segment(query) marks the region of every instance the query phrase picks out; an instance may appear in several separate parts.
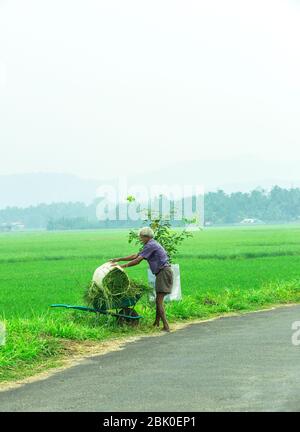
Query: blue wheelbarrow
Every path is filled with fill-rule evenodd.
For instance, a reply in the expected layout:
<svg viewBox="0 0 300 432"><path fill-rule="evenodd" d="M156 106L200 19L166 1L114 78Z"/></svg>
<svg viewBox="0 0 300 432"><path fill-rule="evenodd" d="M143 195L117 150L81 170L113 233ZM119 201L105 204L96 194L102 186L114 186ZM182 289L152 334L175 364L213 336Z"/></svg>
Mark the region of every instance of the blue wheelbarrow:
<svg viewBox="0 0 300 432"><path fill-rule="evenodd" d="M80 310L81 311L92 312L116 317L118 324L122 325L126 323L129 324L134 325L138 324L139 319L144 318L135 311L134 307L142 296L141 294L134 297L131 297L117 303L114 303L110 309L106 308L104 304L98 309L84 306L80 306L63 304L52 304L51 307L56 308L63 308ZM115 312L111 311L115 308Z"/></svg>

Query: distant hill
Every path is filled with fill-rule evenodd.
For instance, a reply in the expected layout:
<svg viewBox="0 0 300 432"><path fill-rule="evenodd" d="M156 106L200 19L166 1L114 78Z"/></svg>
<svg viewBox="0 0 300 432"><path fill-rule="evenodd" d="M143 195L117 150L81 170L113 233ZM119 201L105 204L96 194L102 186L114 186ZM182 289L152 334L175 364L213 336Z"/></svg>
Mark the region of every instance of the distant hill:
<svg viewBox="0 0 300 432"><path fill-rule="evenodd" d="M185 185L194 184L204 185L206 192L221 189L228 193L236 191L245 192L260 187L268 189L275 185L287 188L300 186L299 161L279 162L258 160L250 157L241 159L222 161L215 160L197 161L186 161L157 170L153 167L144 167L148 171L143 174L133 175L128 178L128 184L144 185L146 186L163 184L170 185L178 184ZM102 184L109 184L118 185L118 173L112 173L112 178L108 180L104 179L83 179L75 175L51 173L38 173L34 174L25 174L0 176L0 208L11 206L25 207L42 203L78 201L90 204L96 196L97 188Z"/></svg>
<svg viewBox="0 0 300 432"><path fill-rule="evenodd" d="M269 189L275 185L288 188L300 186L300 178L299 161L265 161L251 157L232 160L183 161L167 168L163 170L154 170L150 173L146 173L142 176L135 176L130 180L135 183L143 182L145 184L174 184L178 183L185 184L197 184L204 185L205 191L214 191L218 189L222 189L228 193L239 191L244 192L252 190L258 187Z"/></svg>
<svg viewBox="0 0 300 432"><path fill-rule="evenodd" d="M0 209L8 206L29 207L27 206L43 203L78 201L89 203L96 197L96 189L99 184L98 180L85 180L73 175L52 173L38 173L36 174L25 174L0 176Z"/></svg>

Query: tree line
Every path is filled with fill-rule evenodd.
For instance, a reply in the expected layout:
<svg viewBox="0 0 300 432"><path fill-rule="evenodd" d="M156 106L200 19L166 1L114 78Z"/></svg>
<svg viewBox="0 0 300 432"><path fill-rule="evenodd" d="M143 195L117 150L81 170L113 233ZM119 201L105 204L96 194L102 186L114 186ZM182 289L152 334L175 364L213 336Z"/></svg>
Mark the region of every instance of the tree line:
<svg viewBox="0 0 300 432"><path fill-rule="evenodd" d="M250 218L267 223L276 223L300 221L300 188L285 189L275 185L270 191L256 189L249 192L242 192L226 193L222 190L206 193L204 199L204 207L205 223L210 224L233 224L241 222L243 219ZM42 204L25 208L9 207L0 210L0 228L5 229L10 223L17 222L24 224L26 228L55 230L62 229L83 229L140 227L141 221L123 220L98 220L96 214L96 206L100 202L96 200L89 205L79 202L56 203L50 204ZM182 226L182 222L173 219L172 225Z"/></svg>

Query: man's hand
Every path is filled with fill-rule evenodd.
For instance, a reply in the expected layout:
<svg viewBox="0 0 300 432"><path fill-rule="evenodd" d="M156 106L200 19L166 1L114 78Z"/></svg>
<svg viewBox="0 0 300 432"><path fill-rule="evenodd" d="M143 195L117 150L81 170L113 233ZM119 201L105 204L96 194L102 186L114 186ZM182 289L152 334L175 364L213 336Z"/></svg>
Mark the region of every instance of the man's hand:
<svg viewBox="0 0 300 432"><path fill-rule="evenodd" d="M128 265L127 264L119 265L118 262L111 262L111 266L116 267L114 266L119 266L120 268L124 268L123 269L128 267Z"/></svg>
<svg viewBox="0 0 300 432"><path fill-rule="evenodd" d="M138 255L139 254L136 254L132 256L135 257L135 258L130 261L126 264L120 265L119 266L124 269L125 268L131 267L139 264L143 259L143 257ZM118 263L111 260L111 265L113 266L117 266L118 264Z"/></svg>
<svg viewBox="0 0 300 432"><path fill-rule="evenodd" d="M124 257L113 258L108 261L111 263L111 264L118 263L120 261L133 261L138 258L138 254L134 254ZM114 264L116 265L118 264Z"/></svg>

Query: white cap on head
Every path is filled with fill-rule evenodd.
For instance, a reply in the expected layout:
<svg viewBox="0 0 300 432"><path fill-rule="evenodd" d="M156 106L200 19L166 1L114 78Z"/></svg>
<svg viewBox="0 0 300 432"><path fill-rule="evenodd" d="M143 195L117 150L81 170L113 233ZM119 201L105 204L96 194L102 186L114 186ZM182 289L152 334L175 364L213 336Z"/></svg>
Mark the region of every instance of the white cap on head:
<svg viewBox="0 0 300 432"><path fill-rule="evenodd" d="M140 228L139 235L147 237L152 238L154 237L154 233L152 229L149 227L143 227L141 230Z"/></svg>

